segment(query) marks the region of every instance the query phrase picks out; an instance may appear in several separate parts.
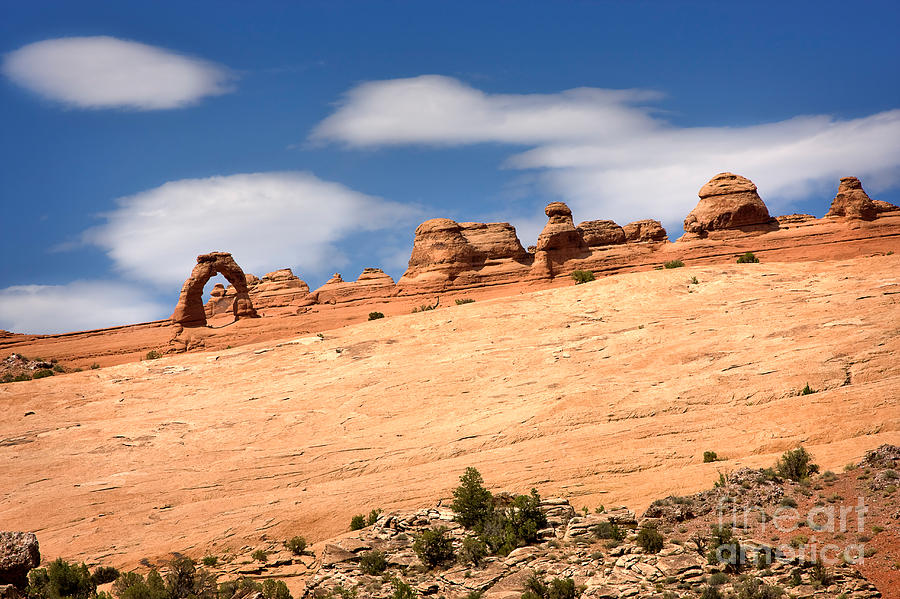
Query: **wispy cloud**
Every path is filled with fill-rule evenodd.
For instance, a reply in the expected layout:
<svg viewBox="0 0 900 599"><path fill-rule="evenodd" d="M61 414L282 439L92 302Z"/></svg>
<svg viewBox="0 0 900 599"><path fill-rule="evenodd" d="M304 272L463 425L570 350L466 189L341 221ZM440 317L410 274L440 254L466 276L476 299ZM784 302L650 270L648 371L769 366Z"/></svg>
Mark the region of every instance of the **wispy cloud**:
<svg viewBox="0 0 900 599"><path fill-rule="evenodd" d="M139 286L111 281L76 281L65 285L32 285L12 286L0 290L0 328L17 332L40 333L59 333L135 323L167 317L173 308L147 299L147 294Z"/></svg>
<svg viewBox="0 0 900 599"><path fill-rule="evenodd" d="M582 88L551 94L488 94L452 78L428 75L419 77L363 83L347 92L335 111L315 128L309 138L314 141L333 141L352 147L415 145L441 146L500 142L524 147L524 152L512 153L503 168L536 169L546 190L569 201L577 219L612 218L622 223L639 218L657 218L676 230L697 201L697 191L712 175L726 170L743 174L756 182L765 201L775 213L789 210L793 202L813 195L822 196L823 213L841 175L861 176L868 190L875 192L896 186L900 180L900 109L846 121L825 115L798 117L783 121L745 127L677 127L662 118L658 109L646 105L663 99L653 91Z"/></svg>
<svg viewBox="0 0 900 599"><path fill-rule="evenodd" d="M402 230L413 226L422 215L417 207L362 194L337 183L324 181L307 172L270 172L179 180L117 200L118 208L105 215L105 223L85 233L84 240L105 250L119 272L130 278L170 287L181 283L194 265L196 255L216 250L230 251L245 271L260 274L288 266L301 275L331 273L343 256L339 242L349 236L375 230Z"/></svg>
<svg viewBox="0 0 900 599"><path fill-rule="evenodd" d="M142 110L172 109L192 104L204 97L232 92L233 73L221 65L154 46L105 36L49 39L27 45L5 55L2 66L3 74L19 85L47 98L73 107L90 109L119 108Z"/></svg>

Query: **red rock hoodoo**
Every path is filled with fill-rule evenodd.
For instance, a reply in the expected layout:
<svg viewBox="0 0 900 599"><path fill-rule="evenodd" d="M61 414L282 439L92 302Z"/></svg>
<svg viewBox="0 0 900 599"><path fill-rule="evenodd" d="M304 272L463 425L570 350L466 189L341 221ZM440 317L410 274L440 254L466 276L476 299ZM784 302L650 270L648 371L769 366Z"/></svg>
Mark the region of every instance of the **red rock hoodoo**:
<svg viewBox="0 0 900 599"><path fill-rule="evenodd" d="M179 299L171 319L184 326L206 326L206 313L202 300L203 288L210 278L220 272L235 288L235 296L232 307L235 319L253 317L259 317L249 296L246 276L228 252L213 252L197 256L197 263L190 276L183 285Z"/></svg>
<svg viewBox="0 0 900 599"><path fill-rule="evenodd" d="M714 177L700 189L698 193L700 200L694 209L684 220L684 232L703 236L713 230L739 229L770 224L772 220L767 208L759 196L755 185L747 178L730 173L720 173Z"/></svg>
<svg viewBox="0 0 900 599"><path fill-rule="evenodd" d="M623 228L625 238L627 242L664 242L668 241L667 233L659 221L651 219L645 219L626 224Z"/></svg>
<svg viewBox="0 0 900 599"><path fill-rule="evenodd" d="M843 177L840 181L839 190L831 205L826 217L842 217L850 219L874 220L880 211L864 190L858 178L854 177Z"/></svg>

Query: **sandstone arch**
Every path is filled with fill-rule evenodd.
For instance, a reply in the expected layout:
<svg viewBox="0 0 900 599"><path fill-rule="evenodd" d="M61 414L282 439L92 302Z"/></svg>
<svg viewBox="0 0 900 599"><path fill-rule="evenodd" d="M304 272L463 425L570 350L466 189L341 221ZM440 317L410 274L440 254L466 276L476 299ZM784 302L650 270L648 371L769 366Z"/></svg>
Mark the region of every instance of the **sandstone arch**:
<svg viewBox="0 0 900 599"><path fill-rule="evenodd" d="M237 294L233 304L233 312L236 320L240 318L254 318L259 316L252 304L248 291L246 275L233 259L231 253L221 252L198 255L196 265L182 287L178 303L171 318L174 322L187 326L205 326L207 321L202 296L204 287L211 277L220 272L233 286Z"/></svg>

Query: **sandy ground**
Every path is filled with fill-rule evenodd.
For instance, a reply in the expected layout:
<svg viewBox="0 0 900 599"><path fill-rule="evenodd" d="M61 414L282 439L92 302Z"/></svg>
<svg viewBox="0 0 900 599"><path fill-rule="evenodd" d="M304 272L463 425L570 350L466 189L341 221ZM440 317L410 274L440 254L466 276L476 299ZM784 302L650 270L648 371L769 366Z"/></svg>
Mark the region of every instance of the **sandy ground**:
<svg viewBox="0 0 900 599"><path fill-rule="evenodd" d="M623 274L589 283L384 318L314 335L211 352L192 353L0 386L0 529L36 531L43 555L126 567L179 550L193 556L299 534L318 541L346 529L352 515L374 508L420 507L449 496L465 466L478 466L491 488L523 491L534 486L545 496L565 496L576 506L627 505L639 512L655 498L707 489L721 470L772 464L781 452L803 442L824 469L836 470L881 443L900 443L900 254L841 261L704 266ZM702 464L703 450L716 450L724 462ZM806 382L818 393L797 396Z"/></svg>

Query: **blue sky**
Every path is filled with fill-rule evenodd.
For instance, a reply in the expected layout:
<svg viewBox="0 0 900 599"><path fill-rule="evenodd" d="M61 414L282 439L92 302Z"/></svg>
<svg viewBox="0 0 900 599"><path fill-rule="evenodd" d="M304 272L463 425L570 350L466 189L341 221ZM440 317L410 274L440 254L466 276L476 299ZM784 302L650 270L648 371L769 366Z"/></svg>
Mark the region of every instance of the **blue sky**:
<svg viewBox="0 0 900 599"><path fill-rule="evenodd" d="M823 215L842 175L858 175L872 197L900 203L900 10L896 2L746 2L385 2L88 2L18 2L5 7L0 26L1 197L5 216L0 245L0 328L24 332L66 331L167 317L198 252L226 250L255 275L288 266L315 288L337 270L352 280L365 266L380 266L397 279L404 270L416 224L429 217L513 222L527 247L545 222L541 208L551 200L567 201L579 220L658 218L675 239L701 185L717 172L730 170L752 178L773 213L806 212Z"/></svg>

